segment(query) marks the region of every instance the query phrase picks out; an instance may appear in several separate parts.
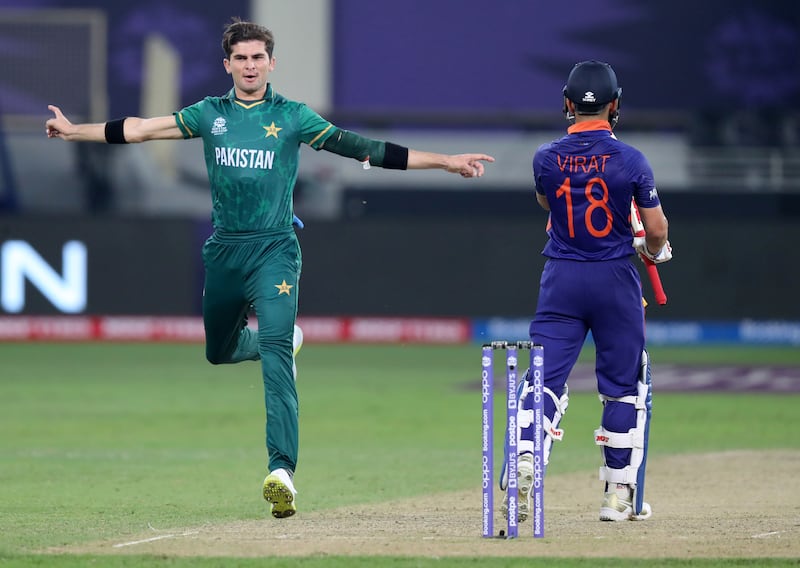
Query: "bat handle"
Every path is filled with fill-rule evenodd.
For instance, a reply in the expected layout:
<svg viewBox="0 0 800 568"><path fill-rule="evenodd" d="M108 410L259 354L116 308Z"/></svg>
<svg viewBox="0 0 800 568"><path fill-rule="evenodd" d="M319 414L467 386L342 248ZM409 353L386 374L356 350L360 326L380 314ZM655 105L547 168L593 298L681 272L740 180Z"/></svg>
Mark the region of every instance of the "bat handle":
<svg viewBox="0 0 800 568"><path fill-rule="evenodd" d="M655 263L644 255L640 254L641 258L645 264L657 304L664 305L667 303L667 297L663 288L657 268ZM633 201L631 203L631 222L635 237L642 237L647 236L639 215L638 209Z"/></svg>
<svg viewBox="0 0 800 568"><path fill-rule="evenodd" d="M645 264L657 304L664 305L667 303L667 297L660 279L656 265L653 261L646 257L642 257Z"/></svg>

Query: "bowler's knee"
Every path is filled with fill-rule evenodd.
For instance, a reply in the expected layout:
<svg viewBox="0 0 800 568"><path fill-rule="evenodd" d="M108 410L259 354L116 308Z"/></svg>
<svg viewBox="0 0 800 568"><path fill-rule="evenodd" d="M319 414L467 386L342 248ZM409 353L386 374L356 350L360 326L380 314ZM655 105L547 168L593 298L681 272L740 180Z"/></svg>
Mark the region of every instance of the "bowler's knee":
<svg viewBox="0 0 800 568"><path fill-rule="evenodd" d="M224 364L228 362L228 358L223 350L218 348L214 348L207 346L205 355L208 362L213 365L217 365Z"/></svg>

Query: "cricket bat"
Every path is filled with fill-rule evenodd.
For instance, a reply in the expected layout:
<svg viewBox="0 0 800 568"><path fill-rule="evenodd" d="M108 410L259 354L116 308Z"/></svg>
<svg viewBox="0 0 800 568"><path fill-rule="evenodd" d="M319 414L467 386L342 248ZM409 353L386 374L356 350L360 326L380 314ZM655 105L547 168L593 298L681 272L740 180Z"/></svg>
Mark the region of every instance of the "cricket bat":
<svg viewBox="0 0 800 568"><path fill-rule="evenodd" d="M647 271L655 297L657 304L664 305L667 303L667 297L663 288L655 263L644 255L639 254L646 267ZM633 231L635 237L644 237L646 233L637 208L635 202L631 201L631 224Z"/></svg>

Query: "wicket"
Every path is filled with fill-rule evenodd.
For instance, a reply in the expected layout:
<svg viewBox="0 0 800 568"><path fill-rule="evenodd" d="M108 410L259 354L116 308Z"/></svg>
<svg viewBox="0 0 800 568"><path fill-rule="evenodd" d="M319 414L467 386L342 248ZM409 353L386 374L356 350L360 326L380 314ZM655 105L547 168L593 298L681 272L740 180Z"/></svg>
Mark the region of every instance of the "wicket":
<svg viewBox="0 0 800 568"><path fill-rule="evenodd" d="M517 399L518 382L517 378L518 350L530 350L530 378L533 391L533 466L532 513L533 535L536 539L544 537L544 483L543 432L543 347L528 341L493 341L482 345L482 367L481 380L482 402L482 537L487 538L494 537L494 371L494 351L500 349L506 351L506 418L504 436L507 459L507 504L508 514L506 539L518 538L517 434L517 407L523 402Z"/></svg>

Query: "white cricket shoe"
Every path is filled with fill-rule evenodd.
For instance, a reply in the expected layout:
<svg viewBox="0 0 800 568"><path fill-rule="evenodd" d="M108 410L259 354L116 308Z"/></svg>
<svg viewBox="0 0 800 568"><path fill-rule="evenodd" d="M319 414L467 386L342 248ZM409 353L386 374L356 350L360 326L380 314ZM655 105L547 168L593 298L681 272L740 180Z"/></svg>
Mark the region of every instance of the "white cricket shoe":
<svg viewBox="0 0 800 568"><path fill-rule="evenodd" d="M652 516L652 510L649 504L645 502L642 505L642 510L639 515L635 515L633 511L631 498L632 492L628 486L628 494L630 498L626 499L613 490L604 494L604 499L600 509L599 520L604 521L644 520Z"/></svg>
<svg viewBox="0 0 800 568"><path fill-rule="evenodd" d="M518 522L524 522L528 517L532 508L531 503L531 491L533 484L533 456L528 453L518 456L517 467L517 477L518 481L517 486L518 495L517 504L517 516ZM508 496L506 491L501 508L501 510L504 518L508 519Z"/></svg>
<svg viewBox="0 0 800 568"><path fill-rule="evenodd" d="M284 518L292 516L296 513L295 497L297 493L294 487L289 473L284 468L280 468L273 471L265 478L263 486L263 496L265 500L271 504L271 515L277 518Z"/></svg>

